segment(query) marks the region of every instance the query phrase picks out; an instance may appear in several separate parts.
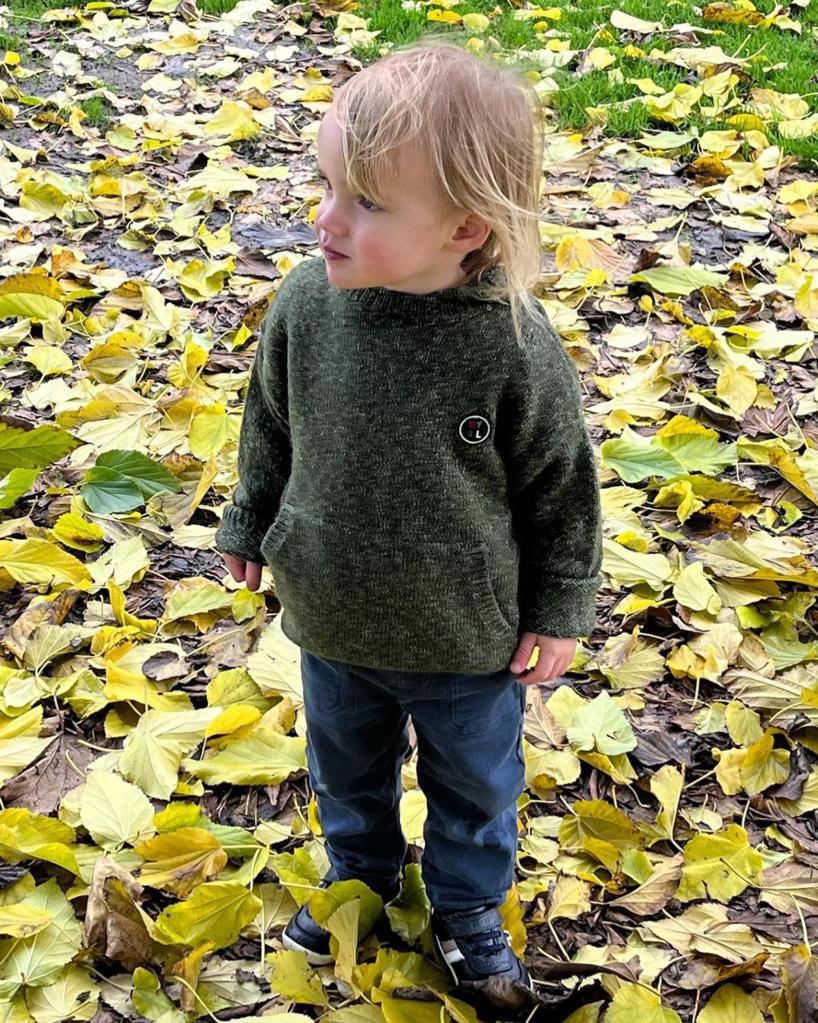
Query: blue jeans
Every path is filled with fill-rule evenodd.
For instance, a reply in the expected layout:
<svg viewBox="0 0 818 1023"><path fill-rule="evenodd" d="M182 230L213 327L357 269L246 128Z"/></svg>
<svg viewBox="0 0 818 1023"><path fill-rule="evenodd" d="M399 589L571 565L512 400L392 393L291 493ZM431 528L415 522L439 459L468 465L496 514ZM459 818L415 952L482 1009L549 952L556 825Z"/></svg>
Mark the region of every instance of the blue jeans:
<svg viewBox="0 0 818 1023"><path fill-rule="evenodd" d="M301 662L307 729L308 766L334 879L361 879L381 895L389 895L400 876L407 845L399 823L400 769L408 744L407 722L411 714L418 743L418 782L428 801L428 814L424 830L423 877L431 905L439 912L501 905L513 881L517 844L517 800L524 788L522 731L526 689L507 668L493 674L423 673L367 668L324 658L301 649Z"/></svg>

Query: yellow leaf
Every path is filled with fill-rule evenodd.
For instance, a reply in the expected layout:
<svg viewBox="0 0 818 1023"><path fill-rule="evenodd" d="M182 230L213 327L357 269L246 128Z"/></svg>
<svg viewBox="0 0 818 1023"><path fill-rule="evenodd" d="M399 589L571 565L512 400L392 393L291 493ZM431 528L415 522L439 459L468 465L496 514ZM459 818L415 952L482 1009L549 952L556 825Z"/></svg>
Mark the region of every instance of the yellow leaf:
<svg viewBox="0 0 818 1023"><path fill-rule="evenodd" d="M403 793L400 803L400 819L402 828L408 842L422 846L424 841L423 836L424 825L427 817L427 804L426 797L420 788L414 788Z"/></svg>
<svg viewBox="0 0 818 1023"><path fill-rule="evenodd" d="M658 994L634 983L622 982L613 997L604 1017L604 1023L665 1023L681 1023L681 1019L676 1012L671 1009L662 1007L661 998Z"/></svg>
<svg viewBox="0 0 818 1023"><path fill-rule="evenodd" d="M427 12L427 20L452 24L456 24L460 22L461 16L454 11L433 9Z"/></svg>
<svg viewBox="0 0 818 1023"><path fill-rule="evenodd" d="M118 850L124 843L133 844L154 832L153 818L154 812L151 803L138 787L126 781L112 771L97 770L89 772L80 797L80 821L98 845L109 851Z"/></svg>
<svg viewBox="0 0 818 1023"><path fill-rule="evenodd" d="M200 884L187 900L171 906L162 911L155 923L152 936L157 940L166 943L180 944L192 947L210 940L215 948L223 948L233 944L238 938L243 928L255 918L262 906L261 900L242 885L228 880Z"/></svg>
<svg viewBox="0 0 818 1023"><path fill-rule="evenodd" d="M760 715L737 700L733 700L726 707L724 713L726 726L731 739L737 746L748 746L758 741L764 734L760 720Z"/></svg>
<svg viewBox="0 0 818 1023"><path fill-rule="evenodd" d="M620 810L601 800L578 800L572 806L573 813L564 817L560 829L560 842L566 848L570 849L580 847L584 837L600 839L621 849L645 845L645 837L634 823Z"/></svg>
<svg viewBox="0 0 818 1023"><path fill-rule="evenodd" d="M141 883L169 891L181 899L186 898L198 884L212 880L227 864L227 854L215 836L201 828L193 827L181 827L172 831L158 835L134 847L134 851L147 862L141 867L139 878Z"/></svg>
<svg viewBox="0 0 818 1023"><path fill-rule="evenodd" d="M734 795L742 791L741 772L741 766L745 758L745 749L731 749L719 750L713 750L713 755L717 760L717 765L715 769L715 775L720 786L725 795Z"/></svg>
<svg viewBox="0 0 818 1023"><path fill-rule="evenodd" d="M752 997L736 985L728 983L720 987L701 1010L697 1017L697 1023L764 1023L764 1018L757 1004Z"/></svg>
<svg viewBox="0 0 818 1023"><path fill-rule="evenodd" d="M644 100L645 105L656 119L676 125L688 117L703 95L702 87L679 83L674 89L660 96L647 96Z"/></svg>
<svg viewBox="0 0 818 1023"><path fill-rule="evenodd" d="M115 619L119 625L137 629L139 634L147 637L155 633L158 625L157 621L150 619L141 619L129 613L126 608L124 593L112 578L107 581L107 586Z"/></svg>
<svg viewBox="0 0 818 1023"><path fill-rule="evenodd" d="M527 932L523 918L523 911L516 884L512 885L508 892L504 903L500 908L503 924L511 939L510 943L513 950L518 956L522 956L526 948L527 942Z"/></svg>
<svg viewBox="0 0 818 1023"><path fill-rule="evenodd" d="M590 896L590 884L574 876L560 875L548 894L548 906L547 917L549 921L561 918L576 919L591 909Z"/></svg>
<svg viewBox="0 0 818 1023"><path fill-rule="evenodd" d="M660 803L662 808L657 815L656 824L657 831L666 839L673 840L674 826L679 801L682 793L683 779L681 773L671 765L664 765L650 779L650 791Z"/></svg>
<svg viewBox="0 0 818 1023"><path fill-rule="evenodd" d="M773 734L767 733L749 747L741 765L741 779L745 792L752 797L774 785L781 784L790 776L790 752L785 749L773 749L774 739Z"/></svg>
<svg viewBox="0 0 818 1023"><path fill-rule="evenodd" d="M235 703L223 710L219 717L209 724L205 733L206 739L215 736L228 736L240 730L246 730L247 726L253 724L261 718L261 711L256 707L243 705L239 703Z"/></svg>
<svg viewBox="0 0 818 1023"><path fill-rule="evenodd" d="M587 55L584 62L587 67L596 70L601 70L611 66L616 63L616 57L606 47L593 47Z"/></svg>
<svg viewBox="0 0 818 1023"><path fill-rule="evenodd" d="M220 261L211 260L206 262L197 258L190 261L176 278L182 291L190 301L199 302L212 298L219 294L223 287L225 280L233 271L235 262L232 256Z"/></svg>
<svg viewBox="0 0 818 1023"><path fill-rule="evenodd" d="M610 14L610 22L614 27L639 34L651 34L661 30L663 26L661 22L643 20L616 9Z"/></svg>
<svg viewBox="0 0 818 1023"><path fill-rule="evenodd" d="M621 256L610 246L598 239L591 239L577 235L567 235L560 240L555 251L555 262L558 269L563 272L581 269L591 269L604 270L610 273L615 272L622 263Z"/></svg>
<svg viewBox="0 0 818 1023"><path fill-rule="evenodd" d="M68 585L79 586L90 581L91 577L85 565L76 558L48 541L36 539L19 541L0 540L0 563L5 571L18 583L46 583L60 587Z"/></svg>
<svg viewBox="0 0 818 1023"><path fill-rule="evenodd" d="M302 951L285 949L267 954L266 959L272 966L270 981L271 992L289 1000L308 1005L326 1006L328 1001L319 976L307 962L307 954Z"/></svg>
<svg viewBox="0 0 818 1023"><path fill-rule="evenodd" d="M462 23L469 29L474 32L482 33L486 31L490 24L490 19L485 15L477 13L468 13L462 16Z"/></svg>
<svg viewBox="0 0 818 1023"><path fill-rule="evenodd" d="M749 884L757 884L759 872L763 866L762 855L750 846L747 832L737 824L730 824L725 829L712 835L698 834L684 846L685 865L677 897L681 902L706 897L726 902L743 892Z"/></svg>
<svg viewBox="0 0 818 1023"><path fill-rule="evenodd" d="M101 527L73 511L60 516L54 525L52 530L55 537L62 544L84 551L94 551L98 549L105 534Z"/></svg>
<svg viewBox="0 0 818 1023"><path fill-rule="evenodd" d="M742 415L752 406L756 399L758 391L758 385L756 379L745 366L727 363L719 373L716 386L716 394L735 412ZM815 309L818 316L818 302Z"/></svg>
<svg viewBox="0 0 818 1023"><path fill-rule="evenodd" d="M261 132L261 125L254 119L252 107L242 101L238 102L226 99L215 115L204 126L204 136L223 136L229 141L236 141L253 138Z"/></svg>
<svg viewBox="0 0 818 1023"><path fill-rule="evenodd" d="M220 452L229 440L238 441L240 426L240 417L228 414L224 404L217 402L196 413L191 421L188 440L191 452L198 458L204 461Z"/></svg>
<svg viewBox="0 0 818 1023"><path fill-rule="evenodd" d="M73 368L73 362L61 348L49 345L38 345L27 349L24 359L35 367L40 373L43 378L54 375L70 373Z"/></svg>
<svg viewBox="0 0 818 1023"><path fill-rule="evenodd" d="M704 568L701 562L695 561L685 566L679 573L673 587L673 595L681 605L692 610L705 610L712 614L717 614L723 605L721 599L704 572ZM688 482L688 486L692 496L692 488Z"/></svg>
<svg viewBox="0 0 818 1023"><path fill-rule="evenodd" d="M0 906L0 934L8 935L19 938L27 938L44 929L53 919L53 913L43 909L28 905L21 903Z"/></svg>
<svg viewBox="0 0 818 1023"><path fill-rule="evenodd" d="M191 774L211 784L227 782L240 785L279 784L293 774L306 769L306 740L302 737L288 737L269 729L258 728L246 738L236 739L214 756L203 759L187 759L183 765Z"/></svg>

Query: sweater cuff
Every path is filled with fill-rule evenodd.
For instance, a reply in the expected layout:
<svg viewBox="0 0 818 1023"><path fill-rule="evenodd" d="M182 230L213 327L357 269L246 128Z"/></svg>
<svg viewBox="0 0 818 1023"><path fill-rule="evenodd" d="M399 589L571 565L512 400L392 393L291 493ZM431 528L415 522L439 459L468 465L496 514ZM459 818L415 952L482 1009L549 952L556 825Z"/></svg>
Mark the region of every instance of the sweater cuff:
<svg viewBox="0 0 818 1023"><path fill-rule="evenodd" d="M261 551L261 543L271 521L266 518L262 518L250 511L228 504L224 511L221 522L215 534L215 547L223 553L230 554L247 561L263 564L265 559Z"/></svg>
<svg viewBox="0 0 818 1023"><path fill-rule="evenodd" d="M601 574L585 578L546 576L541 578L538 591L521 597L520 604L520 630L557 638L573 638L590 636L594 628L596 619L596 595L601 583Z"/></svg>

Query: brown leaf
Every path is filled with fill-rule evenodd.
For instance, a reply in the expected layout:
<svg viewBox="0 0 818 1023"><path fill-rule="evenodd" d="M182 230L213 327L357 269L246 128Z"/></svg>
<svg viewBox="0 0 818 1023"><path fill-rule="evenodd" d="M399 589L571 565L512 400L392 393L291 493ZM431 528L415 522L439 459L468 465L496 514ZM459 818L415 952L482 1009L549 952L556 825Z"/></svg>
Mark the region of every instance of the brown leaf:
<svg viewBox="0 0 818 1023"><path fill-rule="evenodd" d="M131 971L138 966L150 963L154 954L154 945L136 903L143 891L142 885L107 855L103 855L96 861L89 891L84 923L88 946Z"/></svg>
<svg viewBox="0 0 818 1023"><path fill-rule="evenodd" d="M644 883L632 891L608 903L609 906L624 910L636 916L650 916L660 911L673 897L678 887L681 876L684 859L683 854L678 854L657 866L652 876Z"/></svg>
<svg viewBox="0 0 818 1023"><path fill-rule="evenodd" d="M814 1023L818 990L818 963L806 945L802 944L791 949L783 958L781 973L783 985L783 994L786 1000L790 1023Z"/></svg>
<svg viewBox="0 0 818 1023"><path fill-rule="evenodd" d="M85 771L98 755L95 751L82 744L71 734L63 733L32 766L4 784L2 792L6 806L26 807L30 812L48 815L55 813L63 796L84 780ZM43 734L47 734L44 724Z"/></svg>
<svg viewBox="0 0 818 1023"><path fill-rule="evenodd" d="M30 606L17 618L3 638L3 643L10 653L19 660L23 658L28 641L36 629L45 624L60 625L81 594L79 590L66 589L53 600Z"/></svg>

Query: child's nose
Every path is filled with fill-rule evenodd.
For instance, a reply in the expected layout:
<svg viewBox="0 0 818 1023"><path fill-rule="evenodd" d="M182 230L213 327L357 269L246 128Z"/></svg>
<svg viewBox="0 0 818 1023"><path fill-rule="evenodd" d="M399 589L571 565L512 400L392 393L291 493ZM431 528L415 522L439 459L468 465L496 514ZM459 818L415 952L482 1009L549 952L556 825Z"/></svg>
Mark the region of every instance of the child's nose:
<svg viewBox="0 0 818 1023"><path fill-rule="evenodd" d="M345 229L343 218L337 209L329 199L325 198L320 205L315 219L315 223L318 228L328 234L334 237L340 237L344 235Z"/></svg>

